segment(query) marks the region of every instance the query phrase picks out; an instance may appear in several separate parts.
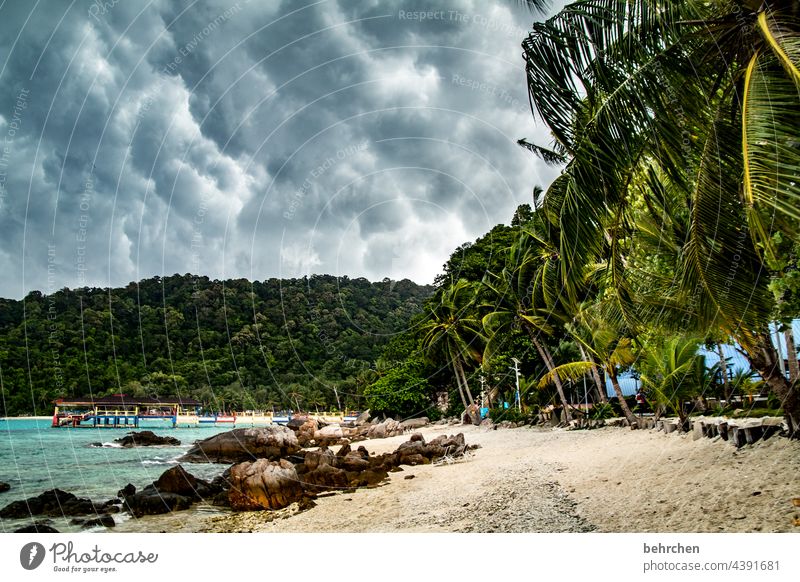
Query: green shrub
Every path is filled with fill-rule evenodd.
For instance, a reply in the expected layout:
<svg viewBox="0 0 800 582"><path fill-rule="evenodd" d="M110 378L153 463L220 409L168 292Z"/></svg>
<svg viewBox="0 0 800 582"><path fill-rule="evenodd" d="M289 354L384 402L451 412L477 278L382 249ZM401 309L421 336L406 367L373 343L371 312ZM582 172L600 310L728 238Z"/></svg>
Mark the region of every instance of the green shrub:
<svg viewBox="0 0 800 582"><path fill-rule="evenodd" d="M611 418L615 417L617 415L612 405L608 403L598 403L594 405L589 414L589 418L593 420L599 420Z"/></svg>

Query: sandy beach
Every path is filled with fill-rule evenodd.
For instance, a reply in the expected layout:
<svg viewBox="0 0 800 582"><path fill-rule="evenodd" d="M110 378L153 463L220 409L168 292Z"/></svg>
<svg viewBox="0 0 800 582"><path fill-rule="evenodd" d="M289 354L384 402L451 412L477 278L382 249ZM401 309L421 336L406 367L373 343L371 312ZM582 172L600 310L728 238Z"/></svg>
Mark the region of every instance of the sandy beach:
<svg viewBox="0 0 800 582"><path fill-rule="evenodd" d="M800 514L790 500L800 496L800 443L777 437L737 450L729 443L716 439L692 440L692 436L613 428L584 431L549 430L529 428L491 430L469 426L433 426L420 430L427 440L444 433L464 432L468 443L482 445L467 458L448 464L404 467L380 487L318 498L316 507L299 513L294 506L278 512L224 513L204 507L158 519L151 531L264 532L790 532L800 532L792 523ZM408 435L362 443L373 453L389 452L408 439Z"/></svg>

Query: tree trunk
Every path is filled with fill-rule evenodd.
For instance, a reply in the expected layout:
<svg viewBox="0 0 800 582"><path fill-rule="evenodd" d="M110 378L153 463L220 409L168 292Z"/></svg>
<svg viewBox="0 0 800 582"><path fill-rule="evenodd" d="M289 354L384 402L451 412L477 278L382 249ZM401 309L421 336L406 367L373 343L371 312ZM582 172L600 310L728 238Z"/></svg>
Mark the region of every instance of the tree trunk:
<svg viewBox="0 0 800 582"><path fill-rule="evenodd" d="M463 367L463 365L460 359L456 357L455 361L458 367L458 372L460 372L463 385L464 385L464 391L468 399L469 405L474 405L474 400L470 391L465 373Z"/></svg>
<svg viewBox="0 0 800 582"><path fill-rule="evenodd" d="M456 359L453 359L452 363L459 393L465 410L466 410L468 406L466 400L462 386L461 382L461 378L458 372L457 364L456 363Z"/></svg>
<svg viewBox="0 0 800 582"><path fill-rule="evenodd" d="M625 399L617 378L616 371L611 367L606 371L610 379L615 393L619 400L620 405L630 426L638 427L638 420L629 407Z"/></svg>
<svg viewBox="0 0 800 582"><path fill-rule="evenodd" d="M587 353L582 345L578 342L578 346L583 359L591 363L592 376L597 390L598 396L601 402L607 403L607 396L605 386L602 382L599 373L599 371L595 363L594 358Z"/></svg>
<svg viewBox="0 0 800 582"><path fill-rule="evenodd" d="M780 400L788 427L790 438L800 438L800 401L795 384L791 382L782 374L778 365L778 354L771 340L770 330L758 332L755 336L755 344L752 348L744 352L753 369L759 373L771 390Z"/></svg>
<svg viewBox="0 0 800 582"><path fill-rule="evenodd" d="M551 356L547 347L540 343L532 330L529 330L529 334L534 345L539 353L547 368L553 375L553 379L564 410L564 419L568 422L572 420L572 418L569 407L558 373L553 371L555 367Z"/></svg>
<svg viewBox="0 0 800 582"><path fill-rule="evenodd" d="M731 395L730 382L727 370L727 364L722 347L722 343L717 343L718 356L720 361L720 369L723 380L723 390L726 403L726 406L730 406L730 401L732 394Z"/></svg>
<svg viewBox="0 0 800 582"><path fill-rule="evenodd" d="M784 336L787 348L787 354L789 373L789 381L794 385L800 377L800 365L797 358L797 353L793 335L793 331L790 323L788 328L784 332Z"/></svg>

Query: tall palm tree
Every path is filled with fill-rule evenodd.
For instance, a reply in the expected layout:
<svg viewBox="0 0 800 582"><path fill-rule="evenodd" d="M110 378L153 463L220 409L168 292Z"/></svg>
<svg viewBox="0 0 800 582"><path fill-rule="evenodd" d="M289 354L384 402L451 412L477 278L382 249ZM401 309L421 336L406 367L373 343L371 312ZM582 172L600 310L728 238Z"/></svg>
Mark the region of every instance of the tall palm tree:
<svg viewBox="0 0 800 582"><path fill-rule="evenodd" d="M660 0L581 0L570 4L548 21L536 24L523 44L530 97L535 112L550 129L554 140L550 147L522 143L548 162L567 163L565 172L549 187L543 203L557 215L560 227L561 276L566 287L583 278L582 266L603 264L626 322L634 331L642 312L631 308L639 299L630 277L630 255L637 233L635 215L645 211L660 216L666 205L678 203L685 211L685 236L676 246L676 281L660 305L637 305L647 313L683 310L696 331L718 330L733 337L744 349L752 365L782 400L791 432L800 427L800 399L795 388L780 371L767 325L774 305L765 274L775 255L770 232L777 229L794 236L800 197L800 150L797 146L800 123L800 8L795 0L714 0L707 2Z"/></svg>
<svg viewBox="0 0 800 582"><path fill-rule="evenodd" d="M550 265L539 260L544 242L529 231L523 231L520 237L510 249L506 267L498 274L487 273L483 281L483 286L489 293L492 302L483 306L484 311L488 311L481 322L489 337L487 351L491 352L498 339L512 329L521 329L527 333L545 366L549 371L553 371L556 367L552 354L546 343L542 340L542 336L552 334L556 311L551 307L537 307L534 301L547 295L549 287L546 283ZM572 416L560 376L557 372L552 375L565 415L565 420L570 421ZM553 300L552 305L556 305L557 301Z"/></svg>
<svg viewBox="0 0 800 582"><path fill-rule="evenodd" d="M638 421L625 400L619 381L620 368L624 368L632 365L636 359L633 352L631 339L623 335L619 329L609 323L595 320L592 327L585 333L574 335L575 339L582 344L585 351L592 355L594 359L564 364L555 368L542 377L539 383L540 389L552 383L556 374L576 381L591 372L596 360L600 362L606 376L611 382L614 391L628 423L632 426L638 426Z"/></svg>
<svg viewBox="0 0 800 582"><path fill-rule="evenodd" d="M424 335L422 344L425 349L442 352L450 363L453 369L460 396L465 409L474 404L474 400L470 390L463 364L471 360L480 362L485 342L480 321L474 313L475 290L472 284L462 279L439 291L437 296L427 305L428 313L428 321L423 327Z"/></svg>

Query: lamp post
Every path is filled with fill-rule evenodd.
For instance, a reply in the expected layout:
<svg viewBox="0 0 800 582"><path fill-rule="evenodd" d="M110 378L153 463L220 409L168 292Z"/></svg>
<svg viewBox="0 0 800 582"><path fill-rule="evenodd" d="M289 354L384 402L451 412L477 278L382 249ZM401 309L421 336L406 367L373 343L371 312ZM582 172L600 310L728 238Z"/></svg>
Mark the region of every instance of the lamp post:
<svg viewBox="0 0 800 582"><path fill-rule="evenodd" d="M511 358L514 363L514 367L513 368L515 372L516 388L516 398L519 412L521 410L521 400L520 396L519 375L519 367L520 361L516 358Z"/></svg>

